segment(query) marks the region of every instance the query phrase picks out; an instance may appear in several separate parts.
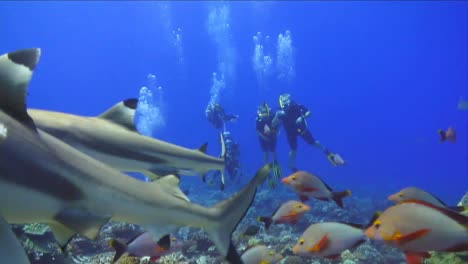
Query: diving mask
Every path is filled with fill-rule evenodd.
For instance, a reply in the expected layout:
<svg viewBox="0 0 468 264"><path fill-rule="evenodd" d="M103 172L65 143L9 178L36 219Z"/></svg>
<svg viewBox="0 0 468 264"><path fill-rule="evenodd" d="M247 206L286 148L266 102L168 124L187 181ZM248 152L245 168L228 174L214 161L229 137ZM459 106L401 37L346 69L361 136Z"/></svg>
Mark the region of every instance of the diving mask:
<svg viewBox="0 0 468 264"><path fill-rule="evenodd" d="M284 108L289 106L291 102L291 99L289 94L284 94L280 95L279 99L279 103L281 108Z"/></svg>

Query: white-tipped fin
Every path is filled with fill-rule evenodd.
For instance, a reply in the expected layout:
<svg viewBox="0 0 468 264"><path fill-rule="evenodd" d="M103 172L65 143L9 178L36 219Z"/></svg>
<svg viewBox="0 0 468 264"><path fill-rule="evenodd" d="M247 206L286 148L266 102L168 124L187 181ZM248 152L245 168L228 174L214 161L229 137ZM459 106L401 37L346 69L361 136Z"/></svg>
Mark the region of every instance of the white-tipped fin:
<svg viewBox="0 0 468 264"><path fill-rule="evenodd" d="M135 125L134 120L136 109L138 103L138 99L132 98L131 99L127 99L118 103L97 117L107 120L125 127L130 130L137 131Z"/></svg>
<svg viewBox="0 0 468 264"><path fill-rule="evenodd" d="M226 151L225 140L222 132L221 134L220 132L221 153L221 157L225 163L226 154ZM224 167L221 171L221 189L224 190L225 184L225 172Z"/></svg>
<svg viewBox="0 0 468 264"><path fill-rule="evenodd" d="M8 135L8 128L2 123L0 123L0 144L7 139Z"/></svg>
<svg viewBox="0 0 468 264"><path fill-rule="evenodd" d="M0 108L12 117L33 129L35 129L34 123L26 111L26 98L28 91L28 86L33 74L33 72L40 58L41 50L37 48L31 48L8 53L0 56Z"/></svg>

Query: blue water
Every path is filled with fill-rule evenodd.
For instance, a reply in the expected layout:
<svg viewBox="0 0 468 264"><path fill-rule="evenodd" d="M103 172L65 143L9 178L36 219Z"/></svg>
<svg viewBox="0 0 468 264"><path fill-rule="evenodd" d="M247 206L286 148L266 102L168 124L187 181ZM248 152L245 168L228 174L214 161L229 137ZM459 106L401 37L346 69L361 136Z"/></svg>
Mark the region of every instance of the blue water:
<svg viewBox="0 0 468 264"><path fill-rule="evenodd" d="M431 191L449 204L455 204L468 189L468 112L456 109L459 96L468 97L468 4L464 2L315 2L137 2L4 2L0 3L0 53L30 47L42 47L42 57L29 89L28 107L47 109L86 115L96 115L122 99L138 96L141 87L147 85L147 74L155 74L164 91L165 126L154 130L154 136L193 149L209 141L209 154L219 155L218 131L205 119L204 110L209 100L213 72L224 71L226 87L220 92L220 101L226 110L240 115L240 119L226 127L240 144L243 169L249 176L262 165L263 159L255 130L256 107L265 100L277 109L279 93L289 92L297 102L306 105L313 112L308 123L314 136L333 151L340 153L348 163L345 167L333 168L320 151L299 140L298 168L315 172L336 189L351 189L355 195L382 199L406 186L415 186ZM258 31L270 36L270 54L276 62L278 34L291 31L294 73L289 80L279 79L277 70L259 82L253 66L254 38ZM456 144L439 143L437 131L453 125L459 134ZM278 143L278 153L285 172L290 173L287 167L289 149L283 130ZM216 8L224 12L210 23L209 16ZM175 44L173 30L181 29L182 41ZM206 188L199 179L185 179L200 188Z"/></svg>

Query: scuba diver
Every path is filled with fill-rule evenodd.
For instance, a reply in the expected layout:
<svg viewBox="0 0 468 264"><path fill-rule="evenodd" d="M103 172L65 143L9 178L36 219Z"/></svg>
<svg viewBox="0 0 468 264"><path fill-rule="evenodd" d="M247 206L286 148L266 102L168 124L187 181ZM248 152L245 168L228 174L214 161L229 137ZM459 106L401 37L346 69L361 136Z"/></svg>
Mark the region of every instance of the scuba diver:
<svg viewBox="0 0 468 264"><path fill-rule="evenodd" d="M270 188L275 188L277 184L278 179L282 178L282 170L277 160L276 150L277 138L278 132L279 134L280 123L272 112L271 109L265 101L263 104L259 106L257 110L256 125L256 130L258 134L261 148L264 153L264 160L265 164L269 163L269 154L271 151L273 158L273 177L269 177L269 184Z"/></svg>
<svg viewBox="0 0 468 264"><path fill-rule="evenodd" d="M227 122L236 120L239 116L237 115L230 114L226 114L224 108L218 103L209 103L205 111L205 115L210 122L214 125L216 129L220 129L220 128L224 127L225 123Z"/></svg>
<svg viewBox="0 0 468 264"><path fill-rule="evenodd" d="M238 178L240 171L240 148L238 143L234 141L234 140L230 132L226 131L222 133L225 141L226 153L225 161L226 163L226 170L229 174L231 183L232 182L234 182L236 178Z"/></svg>
<svg viewBox="0 0 468 264"><path fill-rule="evenodd" d="M292 100L290 94L281 94L279 98L280 110L277 111L276 116L277 120L281 120L285 129L289 145L291 149L289 154L290 162L290 166L293 171L297 171L295 164L295 160L297 148L297 137L300 136L308 143L321 149L328 159L334 166L343 165L344 161L339 154L332 153L325 147L318 142L312 135L307 125L306 118L310 116L310 111L305 106L298 104Z"/></svg>
<svg viewBox="0 0 468 264"><path fill-rule="evenodd" d="M222 134L225 145L225 170L229 176L229 182L232 184L236 184L240 183L241 177L242 175L240 159L240 147L238 143L234 141L233 137L229 131L224 131ZM222 176L220 171L213 171L215 172L208 173L202 178L204 182L211 186L215 184L215 179L218 179Z"/></svg>

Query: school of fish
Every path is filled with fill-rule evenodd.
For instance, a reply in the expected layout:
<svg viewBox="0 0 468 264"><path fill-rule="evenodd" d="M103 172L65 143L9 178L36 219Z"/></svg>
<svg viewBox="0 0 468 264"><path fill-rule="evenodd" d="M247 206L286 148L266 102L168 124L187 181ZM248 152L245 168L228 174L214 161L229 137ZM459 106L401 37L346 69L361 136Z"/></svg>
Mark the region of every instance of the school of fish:
<svg viewBox="0 0 468 264"><path fill-rule="evenodd" d="M8 263L30 263L8 224L45 223L49 224L62 250L77 233L94 240L103 225L111 219L140 225L146 230L129 241L124 242L113 239L108 244L117 251L112 263L116 262L124 255L143 257L148 255L152 262L167 254L186 249L195 243L190 241L180 242L171 236L179 227L192 226L204 229L227 262L234 264L274 264L282 260L283 256L263 245L253 245L239 254L231 241L231 235L251 205L257 190L271 172L270 164L260 168L250 182L239 192L212 207L205 207L192 203L179 188L179 174L202 176L210 171L220 171L224 187L224 144L221 136L222 151L220 159L206 154L206 144L197 149L190 149L141 135L136 131L133 121L137 99L125 99L95 118L43 110L27 109L26 98L29 83L40 58L41 49L27 49L0 55L0 198L1 202L0 211L0 258ZM410 264L422 263L429 251L456 252L468 250L468 217L462 214L467 209L461 206L449 206L432 194L412 186L390 195L389 199L397 204L370 218L368 225L334 222L311 223L292 248L294 254L305 257L311 256L338 259L343 251L357 247L369 239L381 242L400 249ZM343 200L352 194L350 190L335 191L319 177L310 172L298 171L280 181L297 194L300 201L286 201L269 216L258 216L258 220L264 223L267 232L272 224L297 224L305 214L314 212L313 206L306 204L313 199L332 202L345 211ZM456 142L456 132L453 127L438 131L441 141ZM122 171L143 172L154 181L147 183L128 177ZM256 234L259 230L253 227L246 230L245 235ZM461 100L458 108L466 109L465 102Z"/></svg>

